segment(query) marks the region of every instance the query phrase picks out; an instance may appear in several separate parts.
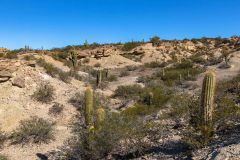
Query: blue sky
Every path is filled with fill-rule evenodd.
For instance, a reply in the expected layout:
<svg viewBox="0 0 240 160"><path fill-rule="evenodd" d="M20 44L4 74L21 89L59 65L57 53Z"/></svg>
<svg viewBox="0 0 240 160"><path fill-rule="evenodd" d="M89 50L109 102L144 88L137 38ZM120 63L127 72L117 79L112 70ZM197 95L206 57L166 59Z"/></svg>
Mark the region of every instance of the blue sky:
<svg viewBox="0 0 240 160"><path fill-rule="evenodd" d="M43 48L62 47L68 45L82 44L86 40L91 43L92 42L104 43L148 39L152 36L157 35L164 39L171 39L196 38L205 36L210 37L229 37L233 35L240 35L240 0L0 0L0 45L11 49L23 47L25 45L29 45L34 48Z"/></svg>

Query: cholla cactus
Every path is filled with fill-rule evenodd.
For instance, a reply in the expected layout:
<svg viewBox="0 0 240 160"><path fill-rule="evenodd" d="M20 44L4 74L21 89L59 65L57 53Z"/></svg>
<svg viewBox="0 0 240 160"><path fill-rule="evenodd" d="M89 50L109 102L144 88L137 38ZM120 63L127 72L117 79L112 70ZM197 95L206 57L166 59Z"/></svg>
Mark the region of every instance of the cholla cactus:
<svg viewBox="0 0 240 160"><path fill-rule="evenodd" d="M182 74L179 74L179 81L181 84L182 80Z"/></svg>
<svg viewBox="0 0 240 160"><path fill-rule="evenodd" d="M216 82L216 77L214 72L213 71L209 71L205 76L203 82L202 88L201 103L201 109L202 125L205 126L211 126L212 122L212 118L214 103L214 98Z"/></svg>
<svg viewBox="0 0 240 160"><path fill-rule="evenodd" d="M85 114L84 112L85 116L85 122L86 126L91 126L93 123L93 92L91 87L89 86L88 86L85 92Z"/></svg>
<svg viewBox="0 0 240 160"><path fill-rule="evenodd" d="M78 65L77 56L77 52L74 50L70 52L70 56L69 59L71 62L74 69L76 69Z"/></svg>
<svg viewBox="0 0 240 160"><path fill-rule="evenodd" d="M148 99L148 104L149 106L153 104L153 93L151 92L149 92Z"/></svg>

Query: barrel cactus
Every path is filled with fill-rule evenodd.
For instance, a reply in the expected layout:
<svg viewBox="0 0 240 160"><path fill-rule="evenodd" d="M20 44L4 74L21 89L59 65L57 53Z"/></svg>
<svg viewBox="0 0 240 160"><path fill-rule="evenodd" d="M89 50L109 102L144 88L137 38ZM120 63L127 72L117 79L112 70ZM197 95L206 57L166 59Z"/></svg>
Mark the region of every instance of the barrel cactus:
<svg viewBox="0 0 240 160"><path fill-rule="evenodd" d="M85 115L85 124L88 126L92 125L93 117L93 92L91 86L88 86L85 92L85 108L84 108L85 110L84 115L85 113L84 117Z"/></svg>
<svg viewBox="0 0 240 160"><path fill-rule="evenodd" d="M201 115L202 125L205 126L211 126L212 124L212 119L214 103L215 88L216 84L216 77L214 72L213 71L209 71L205 76L203 82L202 88L201 103L201 107L200 112L201 110Z"/></svg>

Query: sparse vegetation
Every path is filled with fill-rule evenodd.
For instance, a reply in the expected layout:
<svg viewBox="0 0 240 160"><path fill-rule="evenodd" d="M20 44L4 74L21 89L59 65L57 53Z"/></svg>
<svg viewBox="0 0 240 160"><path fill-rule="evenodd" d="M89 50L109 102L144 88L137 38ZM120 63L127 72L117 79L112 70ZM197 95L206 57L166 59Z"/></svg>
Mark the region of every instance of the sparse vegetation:
<svg viewBox="0 0 240 160"><path fill-rule="evenodd" d="M29 143L47 143L54 138L53 131L53 123L51 123L41 118L36 117L32 117L32 118L20 122L20 124L19 128L17 128L11 136L12 142L12 143L17 144L24 144L22 145Z"/></svg>
<svg viewBox="0 0 240 160"><path fill-rule="evenodd" d="M32 96L34 99L38 101L43 103L47 103L51 102L54 98L54 93L55 89L49 84L43 84L39 86Z"/></svg>
<svg viewBox="0 0 240 160"><path fill-rule="evenodd" d="M47 112L51 115L55 115L53 116L60 115L61 114L64 108L64 106L62 104L56 103L49 109L49 112Z"/></svg>

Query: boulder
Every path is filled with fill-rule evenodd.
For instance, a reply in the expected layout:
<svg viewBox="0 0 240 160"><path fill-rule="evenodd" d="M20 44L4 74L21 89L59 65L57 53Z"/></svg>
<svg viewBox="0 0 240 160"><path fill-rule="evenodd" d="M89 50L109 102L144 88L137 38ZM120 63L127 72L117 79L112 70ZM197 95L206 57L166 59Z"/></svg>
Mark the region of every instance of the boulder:
<svg viewBox="0 0 240 160"><path fill-rule="evenodd" d="M0 72L0 83L3 83L8 81L12 76L12 74L10 72L3 70L1 71Z"/></svg>
<svg viewBox="0 0 240 160"><path fill-rule="evenodd" d="M12 81L12 85L15 86L19 87L20 88L25 88L25 81L24 77L15 77Z"/></svg>
<svg viewBox="0 0 240 160"><path fill-rule="evenodd" d="M3 70L1 71L0 72L0 78L9 78L9 80L12 76L12 73L8 71Z"/></svg>

